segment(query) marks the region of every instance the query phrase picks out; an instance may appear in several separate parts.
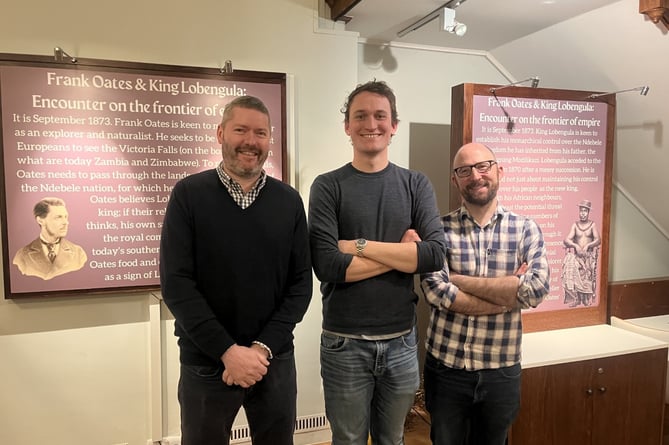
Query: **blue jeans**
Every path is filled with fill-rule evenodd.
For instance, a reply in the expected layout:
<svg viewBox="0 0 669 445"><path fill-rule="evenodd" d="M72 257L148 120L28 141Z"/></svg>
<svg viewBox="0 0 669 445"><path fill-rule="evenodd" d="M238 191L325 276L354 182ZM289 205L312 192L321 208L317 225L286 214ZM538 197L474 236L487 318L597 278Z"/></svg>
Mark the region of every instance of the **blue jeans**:
<svg viewBox="0 0 669 445"><path fill-rule="evenodd" d="M323 380L326 413L332 429L332 445L365 445L370 434L374 445L403 445L404 423L406 416L414 402L419 383L419 370L417 354L417 337L415 326L410 333L390 340L372 341L353 339L323 332L321 336L321 373Z"/></svg>
<svg viewBox="0 0 669 445"><path fill-rule="evenodd" d="M433 445L505 445L507 433L518 412L520 405L521 364L517 364L509 367L487 370L471 371L449 368L428 353L426 358L424 370L424 380L426 407L431 417L431 437Z"/></svg>
<svg viewBox="0 0 669 445"><path fill-rule="evenodd" d="M275 355L271 362L267 373L260 382L246 389L236 385L229 386L222 381L223 366L203 366L181 365L181 371L178 387L178 396L181 412L182 445L227 445L230 440L231 427L240 408L244 406L253 445L293 445L293 436L296 418L296 372L294 354L291 350L289 353Z"/></svg>

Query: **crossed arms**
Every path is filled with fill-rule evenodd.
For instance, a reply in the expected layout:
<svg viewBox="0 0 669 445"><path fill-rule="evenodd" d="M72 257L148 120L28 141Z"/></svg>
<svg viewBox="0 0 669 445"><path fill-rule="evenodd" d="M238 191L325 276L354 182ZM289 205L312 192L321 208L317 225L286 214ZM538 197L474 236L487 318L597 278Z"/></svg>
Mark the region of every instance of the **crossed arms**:
<svg viewBox="0 0 669 445"><path fill-rule="evenodd" d="M418 258L416 242L422 241L415 230L409 229L404 234L399 243L368 241L364 251L364 256L357 256L355 240L342 240L338 241L339 250L343 253L352 254L353 258L346 271L345 282L354 282L373 277L392 270L397 270L408 273L414 273L417 268Z"/></svg>
<svg viewBox="0 0 669 445"><path fill-rule="evenodd" d="M450 282L458 288L455 298L447 309L466 315L479 315L496 314L510 311L518 305L517 296L520 283L519 275L524 274L527 269L527 264L523 263L513 275L492 278L482 277L475 277L450 273Z"/></svg>

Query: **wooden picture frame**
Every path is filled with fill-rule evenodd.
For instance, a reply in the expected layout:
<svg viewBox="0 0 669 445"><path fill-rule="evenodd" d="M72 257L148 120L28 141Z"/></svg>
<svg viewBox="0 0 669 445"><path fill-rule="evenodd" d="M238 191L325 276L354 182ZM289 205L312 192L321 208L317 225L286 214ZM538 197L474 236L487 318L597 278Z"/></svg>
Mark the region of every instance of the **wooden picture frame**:
<svg viewBox="0 0 669 445"><path fill-rule="evenodd" d="M458 148L471 141L482 142L492 149L506 172L499 189L500 203L516 213L534 218L542 229L547 247L551 272L551 293L538 308L522 312L524 331L529 332L607 323L607 291L614 134L615 130L615 95L600 95L593 97L594 92L466 83L452 88L451 162ZM589 216L596 225L601 239L594 260L592 285L595 291L589 304L567 305L567 290L573 291L573 280L564 278L565 269L576 267L567 261L567 250L563 241L570 233L568 227L577 222L581 208L587 208ZM461 203L458 191L451 186L450 209L457 209Z"/></svg>
<svg viewBox="0 0 669 445"><path fill-rule="evenodd" d="M2 133L0 144L2 168L2 227L5 297L12 298L69 294L151 290L159 287L158 254L162 218L172 188L179 179L196 172L215 167L221 159L221 148L215 135L224 106L235 97L249 95L258 97L268 106L273 131L269 156L264 168L269 175L288 183L286 119L286 74L275 73L114 61L10 54L0 54L0 98ZM72 256L67 263L42 268L26 255L43 256L38 235L37 204L45 198L55 198L64 202L69 224L58 248Z"/></svg>

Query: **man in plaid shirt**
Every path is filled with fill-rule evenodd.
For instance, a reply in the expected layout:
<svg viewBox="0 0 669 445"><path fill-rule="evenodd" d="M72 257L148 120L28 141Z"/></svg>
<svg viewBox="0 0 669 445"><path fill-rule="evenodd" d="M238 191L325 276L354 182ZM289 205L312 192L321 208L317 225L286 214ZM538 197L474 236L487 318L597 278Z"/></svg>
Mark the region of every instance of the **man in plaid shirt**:
<svg viewBox="0 0 669 445"><path fill-rule="evenodd" d="M505 443L508 429L515 418L520 405L521 345L521 309L537 306L549 292L549 269L542 233L536 222L507 210L498 203L497 191L504 172L490 149L483 144L469 143L460 148L453 159L452 183L462 196L462 207L442 218L447 248L446 263L441 271L423 274L421 285L431 309L426 346L428 351L424 369L426 406L431 416L431 437L434 445L459 445L464 444L501 445Z"/></svg>

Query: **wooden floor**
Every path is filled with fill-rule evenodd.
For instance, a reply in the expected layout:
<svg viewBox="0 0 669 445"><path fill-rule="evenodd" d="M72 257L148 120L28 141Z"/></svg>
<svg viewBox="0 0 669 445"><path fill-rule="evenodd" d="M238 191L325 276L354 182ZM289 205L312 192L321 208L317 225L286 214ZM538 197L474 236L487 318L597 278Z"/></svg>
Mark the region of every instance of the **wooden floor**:
<svg viewBox="0 0 669 445"><path fill-rule="evenodd" d="M429 433L430 432L429 419L429 415L421 410L414 407L407 418L405 425L405 434L404 441L405 445L431 445ZM326 442L318 445L330 445L330 442Z"/></svg>
<svg viewBox="0 0 669 445"><path fill-rule="evenodd" d="M429 414L421 410L418 410L414 407L407 419L405 426L405 445L431 445L430 435Z"/></svg>

